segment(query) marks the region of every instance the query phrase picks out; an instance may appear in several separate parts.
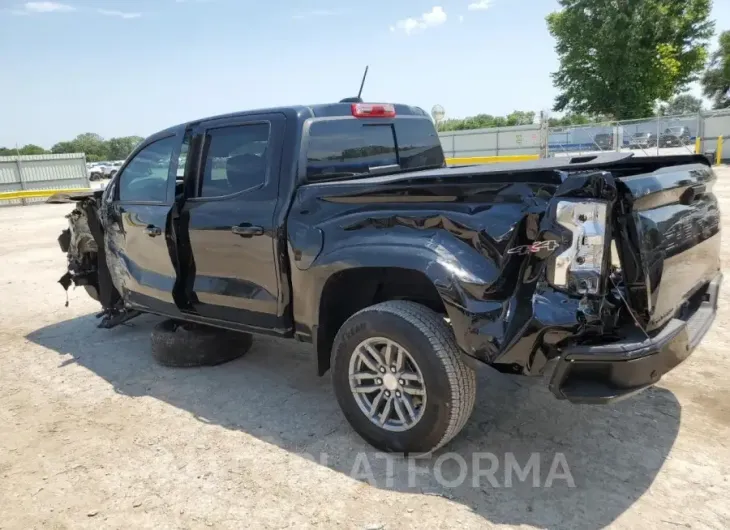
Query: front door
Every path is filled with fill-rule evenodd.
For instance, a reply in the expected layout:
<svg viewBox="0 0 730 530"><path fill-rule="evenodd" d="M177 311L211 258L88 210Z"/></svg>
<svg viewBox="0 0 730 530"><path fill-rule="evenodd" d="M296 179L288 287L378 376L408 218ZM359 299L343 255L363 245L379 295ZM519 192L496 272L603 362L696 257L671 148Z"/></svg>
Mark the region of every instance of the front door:
<svg viewBox="0 0 730 530"><path fill-rule="evenodd" d="M176 277L176 272L173 260L174 250L169 230L169 219L175 192L175 177L183 134L182 130L168 136L153 140L136 153L121 170L110 186L114 186L109 195L111 201L106 207L105 239L108 251L107 260L114 283L126 301L143 310L169 314L177 311L172 295Z"/></svg>
<svg viewBox="0 0 730 530"><path fill-rule="evenodd" d="M202 147L200 164L190 177L195 179L194 186L187 186L188 194L179 217L180 249L188 249L189 255L179 259L190 264L186 269L186 297L190 304L188 310L203 317L236 324L240 327L272 331L283 330L287 325L280 287L280 263L276 258L277 240L280 236L274 217L278 199L279 170L285 122L285 117L279 113L210 121L202 124L196 134Z"/></svg>

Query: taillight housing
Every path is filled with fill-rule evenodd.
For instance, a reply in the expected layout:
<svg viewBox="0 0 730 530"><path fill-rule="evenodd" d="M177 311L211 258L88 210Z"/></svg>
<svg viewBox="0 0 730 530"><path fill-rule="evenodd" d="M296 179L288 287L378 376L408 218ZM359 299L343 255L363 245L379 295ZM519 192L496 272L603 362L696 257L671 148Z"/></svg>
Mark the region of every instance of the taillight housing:
<svg viewBox="0 0 730 530"><path fill-rule="evenodd" d="M605 255L607 251L607 225L608 203L604 201L590 200L575 201L571 200L558 201L555 217L556 223L571 232L572 238L570 246L554 258L551 283L557 287L566 288L579 294L597 294L601 292L604 273Z"/></svg>
<svg viewBox="0 0 730 530"><path fill-rule="evenodd" d="M380 117L395 117L396 113L394 105L390 104L355 103L354 102L351 106L352 115L357 118Z"/></svg>

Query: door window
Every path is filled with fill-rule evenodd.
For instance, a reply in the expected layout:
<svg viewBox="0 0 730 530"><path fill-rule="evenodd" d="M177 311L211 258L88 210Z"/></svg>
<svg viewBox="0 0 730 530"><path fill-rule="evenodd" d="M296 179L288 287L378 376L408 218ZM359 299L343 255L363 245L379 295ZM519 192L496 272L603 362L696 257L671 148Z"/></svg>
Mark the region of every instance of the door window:
<svg viewBox="0 0 730 530"><path fill-rule="evenodd" d="M207 130L204 151L204 167L199 184L198 197L219 197L257 188L265 183L268 169L267 148L269 143L270 123L256 123L254 124L217 128Z"/></svg>
<svg viewBox="0 0 730 530"><path fill-rule="evenodd" d="M167 197L167 182L172 154L179 140L174 135L154 142L147 146L137 153L121 173L118 183L119 195L119 200L133 202L165 202Z"/></svg>

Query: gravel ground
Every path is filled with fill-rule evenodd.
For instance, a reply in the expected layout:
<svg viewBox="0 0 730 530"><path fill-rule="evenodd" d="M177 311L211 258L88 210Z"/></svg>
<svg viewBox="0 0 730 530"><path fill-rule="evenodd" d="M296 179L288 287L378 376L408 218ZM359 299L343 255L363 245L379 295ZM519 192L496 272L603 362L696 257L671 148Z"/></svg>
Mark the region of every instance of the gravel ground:
<svg viewBox="0 0 730 530"><path fill-rule="evenodd" d="M260 337L248 355L227 365L201 369L170 369L155 365L149 353L149 331L158 318L142 317L114 330L98 330L93 314L99 307L80 289L69 293L69 307L57 280L64 271L64 257L55 242L70 207L66 204L0 208L0 499L0 528L385 528L481 528L495 526L567 528L728 528L730 517L730 359L725 348L730 338L730 298L724 292L714 327L694 354L653 389L613 406L579 407L554 400L542 380L513 379L486 371L480 373L476 410L463 432L429 461L417 461L379 456L353 433L337 408L328 377L318 378L308 346ZM724 210L730 213L730 168L722 168L717 189ZM524 470L528 463L539 464L525 479L505 471L514 462ZM730 244L726 225L723 240L723 267L728 275ZM476 471L499 466L491 481ZM485 458L474 465L474 453Z"/></svg>

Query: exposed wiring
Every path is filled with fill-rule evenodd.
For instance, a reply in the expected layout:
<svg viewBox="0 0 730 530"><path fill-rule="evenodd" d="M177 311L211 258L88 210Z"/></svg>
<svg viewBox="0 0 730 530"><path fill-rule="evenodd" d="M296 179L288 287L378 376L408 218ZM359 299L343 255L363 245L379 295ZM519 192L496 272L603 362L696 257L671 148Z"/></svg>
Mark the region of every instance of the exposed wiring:
<svg viewBox="0 0 730 530"><path fill-rule="evenodd" d="M646 337L649 341L651 338L646 330L642 325L632 310L628 302L613 278L611 277L610 279L619 296L624 303L629 313L637 326Z"/></svg>

